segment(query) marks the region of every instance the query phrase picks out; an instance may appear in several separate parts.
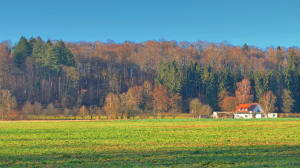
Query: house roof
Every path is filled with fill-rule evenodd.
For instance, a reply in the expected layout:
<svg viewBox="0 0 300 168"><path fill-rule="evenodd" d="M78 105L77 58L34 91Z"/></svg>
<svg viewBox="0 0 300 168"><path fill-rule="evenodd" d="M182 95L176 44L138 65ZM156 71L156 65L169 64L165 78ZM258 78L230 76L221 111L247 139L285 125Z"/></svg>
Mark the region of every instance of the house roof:
<svg viewBox="0 0 300 168"><path fill-rule="evenodd" d="M250 113L250 111L253 111L256 107L258 104L259 103L250 103L248 104L239 104L236 108L235 112L240 113Z"/></svg>

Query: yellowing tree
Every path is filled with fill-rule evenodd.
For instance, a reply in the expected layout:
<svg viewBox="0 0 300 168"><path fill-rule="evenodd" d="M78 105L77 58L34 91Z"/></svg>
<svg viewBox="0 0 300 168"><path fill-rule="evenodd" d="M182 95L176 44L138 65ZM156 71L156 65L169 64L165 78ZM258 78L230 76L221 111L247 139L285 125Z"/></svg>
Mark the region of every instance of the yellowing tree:
<svg viewBox="0 0 300 168"><path fill-rule="evenodd" d="M143 104L143 88L140 86L137 86L130 88L126 94L125 101L126 99L125 105L126 103L127 117L128 118L133 117L133 118L141 112L141 108Z"/></svg>
<svg viewBox="0 0 300 168"><path fill-rule="evenodd" d="M13 96L12 95L9 90L0 90L0 116L2 120L6 119L10 119L10 113L14 112L13 110L15 109L17 105L16 98Z"/></svg>
<svg viewBox="0 0 300 168"><path fill-rule="evenodd" d="M204 104L206 105L203 105L200 111L200 115L206 115L207 116L212 114L212 109L208 104Z"/></svg>
<svg viewBox="0 0 300 168"><path fill-rule="evenodd" d="M110 93L106 96L105 101L104 110L106 113L108 119L114 119L118 117L118 115L120 108L120 100L118 96L118 95L111 93Z"/></svg>
<svg viewBox="0 0 300 168"><path fill-rule="evenodd" d="M86 107L87 106L82 105L80 109L79 108L78 116L80 116L83 120L84 118L85 117L89 115L88 110Z"/></svg>
<svg viewBox="0 0 300 168"><path fill-rule="evenodd" d="M139 86L134 86L136 87L133 87L129 89L128 90L126 94L126 104L132 108L134 108L138 107L142 104L143 98L142 96L143 92L143 88Z"/></svg>
<svg viewBox="0 0 300 168"><path fill-rule="evenodd" d="M190 107L188 108L190 108L190 112L193 116L195 118L200 118L200 116L202 104L199 100L198 98L194 98L190 103Z"/></svg>
<svg viewBox="0 0 300 168"><path fill-rule="evenodd" d="M267 92L260 98L259 102L263 109L265 113L275 112L273 111L277 108L275 106L276 100L276 96L271 92L273 91L269 91Z"/></svg>
<svg viewBox="0 0 300 168"><path fill-rule="evenodd" d="M190 112L193 116L195 118L201 118L202 115L210 115L212 113L212 109L209 105L203 104L200 102L198 98L193 99L190 103Z"/></svg>
<svg viewBox="0 0 300 168"><path fill-rule="evenodd" d="M22 114L23 114L25 118L30 115L34 114L33 105L28 101L26 101L26 102L22 108Z"/></svg>

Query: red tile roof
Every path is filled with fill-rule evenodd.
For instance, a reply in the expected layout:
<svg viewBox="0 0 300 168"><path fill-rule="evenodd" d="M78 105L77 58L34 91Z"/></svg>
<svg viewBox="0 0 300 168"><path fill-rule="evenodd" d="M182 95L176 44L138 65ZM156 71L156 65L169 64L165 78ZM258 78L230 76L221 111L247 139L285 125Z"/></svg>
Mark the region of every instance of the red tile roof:
<svg viewBox="0 0 300 168"><path fill-rule="evenodd" d="M257 103L251 103L247 104L239 104L236 108L235 112L239 113L243 112L241 113L246 113L244 112L249 113L250 112L252 108L250 109L251 106L255 105L255 106L259 104Z"/></svg>

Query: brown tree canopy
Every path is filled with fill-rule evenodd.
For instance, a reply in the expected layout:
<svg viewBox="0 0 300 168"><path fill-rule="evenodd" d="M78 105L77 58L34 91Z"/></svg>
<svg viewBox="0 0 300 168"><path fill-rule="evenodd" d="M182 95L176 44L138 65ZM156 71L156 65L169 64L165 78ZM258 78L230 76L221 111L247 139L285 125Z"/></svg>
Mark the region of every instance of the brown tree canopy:
<svg viewBox="0 0 300 168"><path fill-rule="evenodd" d="M167 112L168 110L169 100L167 88L161 84L157 85L159 86L155 86L153 93L153 102L154 108L156 112Z"/></svg>
<svg viewBox="0 0 300 168"><path fill-rule="evenodd" d="M120 107L120 100L118 95L111 93L110 93L106 96L105 100L105 104L104 109L108 118L110 119L114 119L118 117L118 115Z"/></svg>
<svg viewBox="0 0 300 168"><path fill-rule="evenodd" d="M244 79L240 82L237 83L237 89L235 93L239 104L250 103L254 102L253 101L253 95L249 92L251 92L251 87L250 82L249 80L245 78L246 79Z"/></svg>
<svg viewBox="0 0 300 168"><path fill-rule="evenodd" d="M237 107L237 102L236 98L231 96L227 96L227 98L226 96L222 102L221 107L221 108L223 111L230 112L234 112L236 105Z"/></svg>

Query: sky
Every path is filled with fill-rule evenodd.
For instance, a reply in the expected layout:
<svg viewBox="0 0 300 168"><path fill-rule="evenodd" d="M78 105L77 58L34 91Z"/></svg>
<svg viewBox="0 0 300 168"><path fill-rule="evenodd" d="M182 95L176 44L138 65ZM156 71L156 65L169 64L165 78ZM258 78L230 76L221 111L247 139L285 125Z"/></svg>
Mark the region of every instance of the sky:
<svg viewBox="0 0 300 168"><path fill-rule="evenodd" d="M14 45L22 35L28 38L40 36L44 40L51 39L77 42L82 41L89 41L87 42L112 40L117 43L121 43L125 41L140 42L150 40L167 40L186 41L193 42L198 40L217 43L226 41L228 43L234 45L242 45L245 43L252 46L256 46L263 49L270 46L278 46L289 47L293 46L300 47L300 0L0 0L0 41L10 40Z"/></svg>

